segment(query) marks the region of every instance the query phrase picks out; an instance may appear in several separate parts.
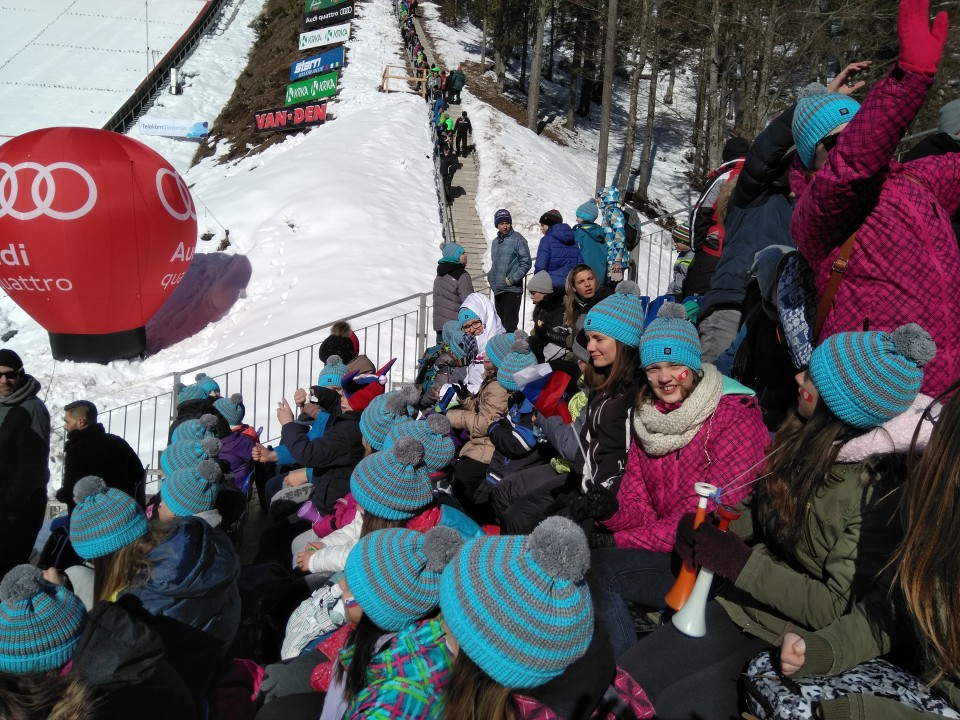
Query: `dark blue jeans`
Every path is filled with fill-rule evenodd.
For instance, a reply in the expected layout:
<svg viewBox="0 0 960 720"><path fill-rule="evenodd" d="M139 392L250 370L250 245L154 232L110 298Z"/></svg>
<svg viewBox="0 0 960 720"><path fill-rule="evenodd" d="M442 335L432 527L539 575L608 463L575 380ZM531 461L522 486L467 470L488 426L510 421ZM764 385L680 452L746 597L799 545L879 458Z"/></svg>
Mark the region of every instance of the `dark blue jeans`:
<svg viewBox="0 0 960 720"><path fill-rule="evenodd" d="M603 548L591 551L591 566L586 578L593 597L597 624L607 630L615 655L620 655L637 642L633 618L627 605L628 601L656 610L666 607L664 597L671 588L675 578L671 569L672 555L641 549L615 548Z"/></svg>

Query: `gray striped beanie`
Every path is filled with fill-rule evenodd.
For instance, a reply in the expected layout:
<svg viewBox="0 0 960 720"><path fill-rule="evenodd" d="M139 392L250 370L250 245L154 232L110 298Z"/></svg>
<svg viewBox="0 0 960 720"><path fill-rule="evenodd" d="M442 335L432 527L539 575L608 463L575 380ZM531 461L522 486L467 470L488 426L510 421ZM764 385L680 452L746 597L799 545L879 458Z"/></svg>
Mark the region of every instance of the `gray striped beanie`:
<svg viewBox="0 0 960 720"><path fill-rule="evenodd" d="M362 435L375 451L383 449L383 444L387 435L394 425L409 419L408 407L419 400L419 393L413 385L374 398L362 412L359 424Z"/></svg>
<svg viewBox="0 0 960 720"><path fill-rule="evenodd" d="M641 366L645 368L660 362L674 363L685 366L696 372L700 372L702 348L697 331L687 318L686 310L682 305L672 302L668 302L661 305L656 319L651 322L642 335L640 342L640 354Z"/></svg>
<svg viewBox="0 0 960 720"><path fill-rule="evenodd" d="M184 440L170 444L161 454L160 463L161 468L165 474L169 474L178 469L195 468L202 460L215 457L220 453L221 443L217 438L208 437L201 440Z"/></svg>
<svg viewBox="0 0 960 720"><path fill-rule="evenodd" d="M537 359L531 350L525 334L517 333L517 340L511 345L510 352L505 355L499 366L497 374L499 383L508 391L515 392L520 389L514 377L515 373L537 364Z"/></svg>
<svg viewBox="0 0 960 720"><path fill-rule="evenodd" d="M447 567L441 579L440 604L444 619L463 652L496 682L511 688L537 687L556 677L586 652L594 632L593 606L584 578L589 565L590 551L583 530L567 518L549 517L528 536L497 536L469 541Z"/></svg>
<svg viewBox="0 0 960 720"><path fill-rule="evenodd" d="M487 359L497 368L499 368L504 358L510 351L511 347L515 340L515 333L501 333L489 339L486 345L484 352Z"/></svg>
<svg viewBox="0 0 960 720"><path fill-rule="evenodd" d="M619 341L625 345L635 348L639 346L641 336L643 332L645 311L640 295L640 289L637 284L629 281L619 283L614 294L599 302L587 313L583 329L588 332L593 331L607 336Z"/></svg>
<svg viewBox="0 0 960 720"><path fill-rule="evenodd" d="M433 414L424 419L406 421L394 426L390 431L385 439L383 449L390 449L400 438L409 437L418 441L423 445L424 451L423 463L428 472L437 472L447 467L454 459L456 452L455 444L450 436L451 428L450 421L442 414Z"/></svg>
<svg viewBox="0 0 960 720"><path fill-rule="evenodd" d="M231 426L236 426L242 423L245 413L242 395L236 393L227 398L218 398L214 403L214 407L228 423Z"/></svg>
<svg viewBox="0 0 960 720"><path fill-rule="evenodd" d="M74 487L74 498L77 504L70 518L70 540L76 551L83 559L90 560L109 555L148 533L148 524L144 512L129 495L117 489L109 488L101 478L88 476L81 479Z"/></svg>
<svg viewBox="0 0 960 720"><path fill-rule="evenodd" d="M437 526L425 533L407 529L386 529L375 532L361 539L350 552L344 569L349 588L363 612L381 629L394 632L400 631L431 613L438 604L441 573L452 557L456 554L463 542L457 530L444 526Z"/></svg>
<svg viewBox="0 0 960 720"><path fill-rule="evenodd" d="M185 421L176 426L172 432L171 437L171 443L183 441L200 441L207 437L214 437L218 422L214 415L208 413L203 415L198 419L193 419Z"/></svg>
<svg viewBox="0 0 960 720"><path fill-rule="evenodd" d="M907 410L919 393L923 377L922 366L935 357L936 346L929 334L919 325L911 323L900 327L891 333L877 331L840 333L830 336L813 351L808 369L809 375L821 398L838 418L855 428L866 429L877 427Z"/></svg>
<svg viewBox="0 0 960 720"><path fill-rule="evenodd" d="M383 519L392 520L410 519L432 502L432 486L426 469L423 465L424 453L423 445L412 438L401 438L391 449L376 452L360 461L351 475L350 484L351 491L359 506L366 512Z"/></svg>
<svg viewBox="0 0 960 720"><path fill-rule="evenodd" d="M166 476L162 484L161 495L163 502L175 516L184 517L214 509L223 475L218 462L208 459L202 461L195 467L178 469Z"/></svg>

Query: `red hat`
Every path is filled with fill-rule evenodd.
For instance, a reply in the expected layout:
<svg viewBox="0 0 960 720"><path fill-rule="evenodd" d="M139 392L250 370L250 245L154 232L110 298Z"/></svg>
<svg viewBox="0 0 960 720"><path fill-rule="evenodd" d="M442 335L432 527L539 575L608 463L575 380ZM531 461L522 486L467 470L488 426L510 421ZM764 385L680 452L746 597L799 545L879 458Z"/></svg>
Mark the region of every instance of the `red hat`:
<svg viewBox="0 0 960 720"><path fill-rule="evenodd" d="M384 394L387 378L387 374L397 359L393 358L374 374L356 371L345 376L341 382L345 397L348 399L352 410L361 412L378 396Z"/></svg>

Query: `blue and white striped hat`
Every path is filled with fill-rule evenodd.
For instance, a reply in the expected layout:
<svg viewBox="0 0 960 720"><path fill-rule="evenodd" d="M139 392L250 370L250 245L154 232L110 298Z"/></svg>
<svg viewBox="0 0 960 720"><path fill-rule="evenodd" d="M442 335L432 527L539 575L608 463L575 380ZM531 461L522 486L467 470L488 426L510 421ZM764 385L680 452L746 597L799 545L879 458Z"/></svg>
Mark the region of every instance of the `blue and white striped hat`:
<svg viewBox="0 0 960 720"><path fill-rule="evenodd" d="M587 313L583 329L588 332L593 331L605 335L633 348L638 348L644 325L644 307L640 295L640 289L637 284L629 281L619 283L614 294L599 302Z"/></svg>
<svg viewBox="0 0 960 720"><path fill-rule="evenodd" d="M424 454L423 446L412 438L402 438L388 450L373 453L360 461L351 475L350 484L351 491L359 506L366 512L387 520L409 520L433 501L431 482L427 471L423 464Z"/></svg>
<svg viewBox="0 0 960 720"><path fill-rule="evenodd" d="M686 310L682 305L672 302L666 302L659 308L657 316L644 331L640 341L640 354L641 366L645 368L660 362L674 363L685 366L696 372L700 372L702 349L698 334L692 323L687 318Z"/></svg>
<svg viewBox="0 0 960 720"><path fill-rule="evenodd" d="M78 481L74 488L74 498L77 504L71 516L70 531L70 540L76 551L83 559L90 560L109 555L148 533L147 519L143 511L131 497L122 491L108 487L102 479L94 476L87 476Z"/></svg>

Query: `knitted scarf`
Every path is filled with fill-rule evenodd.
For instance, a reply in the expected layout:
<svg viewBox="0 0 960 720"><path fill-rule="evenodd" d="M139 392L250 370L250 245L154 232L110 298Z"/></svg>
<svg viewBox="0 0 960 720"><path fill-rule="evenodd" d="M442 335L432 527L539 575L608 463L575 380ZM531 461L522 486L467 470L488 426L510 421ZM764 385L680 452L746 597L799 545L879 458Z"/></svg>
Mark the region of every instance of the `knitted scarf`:
<svg viewBox="0 0 960 720"><path fill-rule="evenodd" d="M676 451L688 445L704 423L712 416L723 394L722 374L711 364L703 364L703 377L690 395L679 408L665 414L660 412L653 403L644 403L634 415L634 428L643 449L649 456L660 457Z"/></svg>

